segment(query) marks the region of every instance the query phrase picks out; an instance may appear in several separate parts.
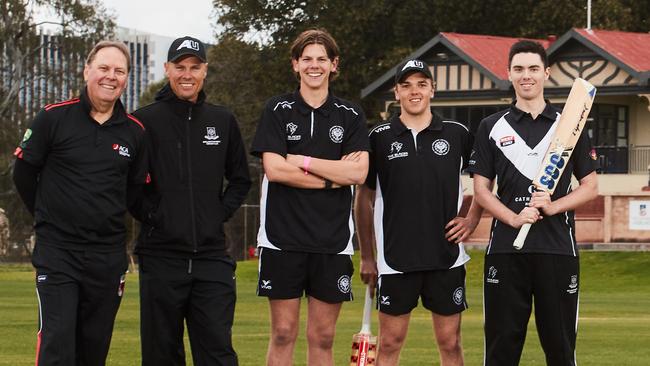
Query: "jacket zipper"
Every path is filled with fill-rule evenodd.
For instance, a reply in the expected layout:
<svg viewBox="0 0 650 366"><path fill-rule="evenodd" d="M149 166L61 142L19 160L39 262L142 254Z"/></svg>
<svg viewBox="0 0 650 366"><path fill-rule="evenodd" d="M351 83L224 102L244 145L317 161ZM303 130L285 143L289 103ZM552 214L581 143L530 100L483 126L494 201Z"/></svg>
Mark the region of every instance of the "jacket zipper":
<svg viewBox="0 0 650 366"><path fill-rule="evenodd" d="M192 170L191 161L190 128L190 123L192 119L192 108L190 105L188 116L188 121L186 124L186 139L187 153L188 177L187 181L189 194L190 203L192 232L193 246L193 252L196 253L198 249L197 237L195 219L195 213L194 200L193 187Z"/></svg>

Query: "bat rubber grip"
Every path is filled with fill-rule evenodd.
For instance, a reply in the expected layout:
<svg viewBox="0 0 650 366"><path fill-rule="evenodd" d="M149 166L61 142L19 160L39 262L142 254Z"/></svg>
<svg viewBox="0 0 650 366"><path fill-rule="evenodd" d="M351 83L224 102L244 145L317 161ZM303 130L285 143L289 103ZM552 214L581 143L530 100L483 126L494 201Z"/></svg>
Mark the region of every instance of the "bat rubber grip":
<svg viewBox="0 0 650 366"><path fill-rule="evenodd" d="M527 223L523 225L522 225L520 229L516 238L513 243L513 247L518 250L520 250L523 246L529 231L531 227L531 224Z"/></svg>

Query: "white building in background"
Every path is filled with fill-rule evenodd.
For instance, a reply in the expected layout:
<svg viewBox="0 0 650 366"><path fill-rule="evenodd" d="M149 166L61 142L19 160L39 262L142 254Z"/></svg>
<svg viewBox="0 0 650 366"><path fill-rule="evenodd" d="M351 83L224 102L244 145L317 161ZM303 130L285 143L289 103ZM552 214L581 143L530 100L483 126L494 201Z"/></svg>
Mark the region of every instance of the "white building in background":
<svg viewBox="0 0 650 366"><path fill-rule="evenodd" d="M78 95L84 84L82 76L86 54L65 49L57 41L58 36L50 31L45 30L39 35L42 46L27 62L23 67L27 74L22 83L18 96L18 102L23 108L22 112L29 118L39 111L44 105L68 99ZM123 41L127 46L130 52L132 66L126 90L121 98L126 110L130 112L138 108L138 102L139 98L149 85L164 78L164 72L163 65L166 60L168 49L174 38L162 36L122 27L117 27L115 34L116 40ZM11 87L10 69L3 64L8 57L0 57L0 84L7 88ZM0 45L0 52L4 54L8 52L4 45Z"/></svg>
<svg viewBox="0 0 650 366"><path fill-rule="evenodd" d="M137 110L139 96L146 90L149 84L161 80L165 77L164 72L163 65L167 58L167 50L175 38L145 32L130 28L117 27L115 34L117 39L122 41L126 44L130 51L132 68L129 78L129 82L122 98L125 108L129 111Z"/></svg>

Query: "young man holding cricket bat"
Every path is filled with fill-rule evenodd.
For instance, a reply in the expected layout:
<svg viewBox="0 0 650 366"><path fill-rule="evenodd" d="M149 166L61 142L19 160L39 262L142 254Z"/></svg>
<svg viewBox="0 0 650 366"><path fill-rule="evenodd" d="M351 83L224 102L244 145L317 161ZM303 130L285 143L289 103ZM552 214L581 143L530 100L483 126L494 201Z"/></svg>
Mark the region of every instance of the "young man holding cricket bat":
<svg viewBox="0 0 650 366"><path fill-rule="evenodd" d="M472 233L480 218L481 211L479 205L472 205L466 218L458 216L463 200L460 172L467 166L474 138L463 124L442 119L431 111L430 101L434 94L435 85L428 65L420 60L409 60L398 66L395 77L395 98L400 104L401 114L392 118L389 122L376 126L370 133L371 154L369 172L365 184L359 187L355 203L355 213L361 252L361 278L371 286L377 281L379 320L379 341L377 364L383 366L397 365L402 347L407 334L410 315L421 297L424 308L430 309L442 365L463 365L460 331L461 312L467 308L465 296L465 264L469 259L461 243ZM377 259L372 248L376 245Z"/></svg>
<svg viewBox="0 0 650 366"><path fill-rule="evenodd" d="M574 214L572 210L597 196L596 164L588 136L581 134L565 164L565 173L556 177L554 194L537 190L531 182L540 169L548 147L554 140L554 132L566 124L559 124L561 110L544 99L544 82L550 77L545 49L539 43L523 40L512 45L509 56L508 74L517 99L508 109L485 118L480 124L468 170L473 174L477 202L494 216L490 241L486 252L484 272L485 366L518 365L525 340L528 320L534 303L537 328L548 366L575 365L575 348L578 312L579 266L575 236ZM513 242L523 224L533 224L522 249L513 248ZM579 186L571 189L571 174L577 178ZM495 180L498 185L497 195L491 193Z"/></svg>
<svg viewBox="0 0 650 366"><path fill-rule="evenodd" d="M338 72L339 50L335 40L325 30L311 29L300 34L291 46L291 62L300 87L294 92L274 97L268 101L258 125L251 151L255 156L261 157L264 171L260 208L261 214L258 243L260 249L258 295L270 298L271 332L267 357L267 365L293 365L293 351L299 328L300 301L303 294L308 297L307 331L308 352L307 365L333 365L332 350L336 322L343 302L352 299L351 284L353 247L352 238L354 231L351 214L353 185L362 183L366 176L368 164L368 142L365 116L358 106L335 96L329 91L329 84Z"/></svg>

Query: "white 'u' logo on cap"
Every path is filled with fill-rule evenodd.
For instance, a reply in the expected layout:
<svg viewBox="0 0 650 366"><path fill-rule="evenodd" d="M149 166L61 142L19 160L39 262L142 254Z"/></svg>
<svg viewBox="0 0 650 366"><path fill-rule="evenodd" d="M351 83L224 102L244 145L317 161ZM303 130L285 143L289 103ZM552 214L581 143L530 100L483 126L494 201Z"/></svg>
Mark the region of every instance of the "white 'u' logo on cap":
<svg viewBox="0 0 650 366"><path fill-rule="evenodd" d="M177 50L179 50L182 48L189 48L198 51L199 49L199 43L196 41L189 40L185 40L178 46Z"/></svg>
<svg viewBox="0 0 650 366"><path fill-rule="evenodd" d="M408 69L406 68L412 67L421 69L424 68L423 62L415 60L409 60L404 66L402 69L403 70Z"/></svg>

